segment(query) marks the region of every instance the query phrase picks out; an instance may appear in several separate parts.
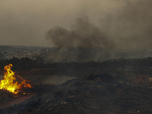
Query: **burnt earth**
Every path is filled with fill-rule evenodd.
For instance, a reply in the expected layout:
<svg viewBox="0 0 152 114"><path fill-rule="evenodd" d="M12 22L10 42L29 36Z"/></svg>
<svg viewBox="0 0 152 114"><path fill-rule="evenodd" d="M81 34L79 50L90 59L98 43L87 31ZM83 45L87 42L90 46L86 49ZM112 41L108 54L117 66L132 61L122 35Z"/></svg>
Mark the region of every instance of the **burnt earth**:
<svg viewBox="0 0 152 114"><path fill-rule="evenodd" d="M52 85L45 85L35 86L32 91L35 95L21 103L1 109L0 108L0 113L5 113L26 114L42 114L40 113L49 114L151 114L152 112L152 89L147 86L138 86L130 85L126 83L121 83L112 76L111 75L103 74L91 74L89 75L84 77L71 80L63 84L58 86Z"/></svg>
<svg viewBox="0 0 152 114"><path fill-rule="evenodd" d="M0 104L4 103L11 100L15 99L15 98L12 93L9 92L5 90L0 89Z"/></svg>

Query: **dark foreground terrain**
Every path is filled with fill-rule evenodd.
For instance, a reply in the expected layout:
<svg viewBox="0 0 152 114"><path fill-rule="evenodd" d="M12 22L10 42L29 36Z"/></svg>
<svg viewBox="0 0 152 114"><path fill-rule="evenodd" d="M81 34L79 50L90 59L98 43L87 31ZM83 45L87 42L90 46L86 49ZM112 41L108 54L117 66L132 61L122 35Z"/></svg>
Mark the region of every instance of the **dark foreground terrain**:
<svg viewBox="0 0 152 114"><path fill-rule="evenodd" d="M141 80L135 79L131 82L126 82L122 80L115 78L111 75L105 74L91 74L86 76L68 81L60 85L38 85L33 88L30 95L20 96L14 96L4 91L0 91L1 93L1 102L4 100L9 101L7 105L3 105L1 104L0 114L14 114L45 114L152 114L152 90L150 82L145 84L145 79L140 76ZM17 102L13 104L13 100Z"/></svg>
<svg viewBox="0 0 152 114"><path fill-rule="evenodd" d="M124 59L112 60L96 63L97 62L77 63L56 63L46 64L33 60L27 58L19 59L14 58L10 60L1 61L0 68L0 78L2 78L4 73L3 68L7 64L11 63L14 65L13 70L14 71L25 79L30 80L33 87L32 89L24 90L26 94L14 95L4 90L0 90L0 114L152 114L152 58L134 59Z"/></svg>

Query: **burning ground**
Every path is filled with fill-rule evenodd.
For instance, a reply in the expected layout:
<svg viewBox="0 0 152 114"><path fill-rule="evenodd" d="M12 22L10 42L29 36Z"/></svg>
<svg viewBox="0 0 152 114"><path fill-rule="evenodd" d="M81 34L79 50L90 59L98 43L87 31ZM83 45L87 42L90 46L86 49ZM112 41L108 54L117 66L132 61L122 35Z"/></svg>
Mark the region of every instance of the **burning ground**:
<svg viewBox="0 0 152 114"><path fill-rule="evenodd" d="M17 75L15 75L15 74L11 69L11 67L14 65L10 64L8 66L7 64L4 68L5 72L4 73L4 80L3 78L0 82L0 89L6 90L13 93L13 94L17 94L21 92L23 88L29 88L33 87L29 84L29 81L24 79L21 77Z"/></svg>
<svg viewBox="0 0 152 114"><path fill-rule="evenodd" d="M115 114L144 114L142 113L148 114L152 113L152 105L151 101L152 89L151 90L152 85L150 77L148 77L148 72L144 72L145 75L137 76L138 73L133 77L133 74L129 73L131 72L126 70L129 68L114 68L116 69L109 68L102 68L97 68L104 70L97 74L89 74L85 76L78 77L75 79L70 80L62 84L58 85L34 85L34 87L30 89L30 95L26 95L14 96L11 93L1 90L1 98L7 101L1 105L0 113L4 113L25 114L30 113L61 114L99 114L103 113L108 114L110 113ZM108 72L111 69L111 73L101 73L104 72ZM129 80L129 75L132 75L131 77ZM86 67L85 70L89 70Z"/></svg>
<svg viewBox="0 0 152 114"><path fill-rule="evenodd" d="M63 63L43 64L38 67L30 69L20 69L20 64L18 67L14 63L13 71L24 79L29 80L33 88L22 88L20 94L13 94L3 89L0 90L0 113L8 114L9 113L25 114L30 113L34 113L69 114L73 113L80 114L91 114L112 113L116 114L141 113L146 113L144 114L152 113L151 107L152 105L151 101L152 89L152 58L144 58L142 59L125 59L111 60L102 62L72 63ZM23 91L28 94L23 94ZM5 71L1 71L2 74ZM3 80L3 77L0 79Z"/></svg>

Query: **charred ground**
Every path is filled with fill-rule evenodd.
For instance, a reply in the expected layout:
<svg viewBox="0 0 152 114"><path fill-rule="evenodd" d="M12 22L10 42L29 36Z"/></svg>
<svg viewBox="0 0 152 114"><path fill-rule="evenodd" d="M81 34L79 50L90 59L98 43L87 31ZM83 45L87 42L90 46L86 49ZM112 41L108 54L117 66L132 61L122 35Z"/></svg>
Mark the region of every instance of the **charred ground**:
<svg viewBox="0 0 152 114"><path fill-rule="evenodd" d="M0 98L1 106L0 113L37 113L68 114L74 113L79 114L97 114L104 113L106 114L111 113L118 114L127 113L125 114L132 113L137 114L143 113L148 114L152 113L152 105L151 101L152 89L152 58L144 58L142 59L124 59L110 60L102 62L72 63L56 63L46 64L42 62L38 64L33 62L34 66L30 66L31 64L32 62L29 62L30 64L27 64L28 68L19 67L24 59L16 59L14 66L17 66L13 69L17 72L16 73L22 76L26 79L30 80L34 87L30 90L26 90L31 94L29 95L24 95L14 96L6 91L0 90L1 94ZM61 79L63 75L75 77L75 79L70 80L62 84L56 85L40 83L45 79L49 80L52 75L58 75ZM9 62L13 60L6 60L2 63ZM34 61L28 58L25 60ZM12 104L12 101L17 103Z"/></svg>

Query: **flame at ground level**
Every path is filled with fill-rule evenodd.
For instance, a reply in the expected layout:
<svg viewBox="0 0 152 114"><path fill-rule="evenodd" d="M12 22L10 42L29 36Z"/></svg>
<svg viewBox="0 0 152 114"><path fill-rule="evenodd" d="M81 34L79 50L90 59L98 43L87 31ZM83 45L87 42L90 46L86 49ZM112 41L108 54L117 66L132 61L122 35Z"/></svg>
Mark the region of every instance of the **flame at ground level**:
<svg viewBox="0 0 152 114"><path fill-rule="evenodd" d="M15 73L10 69L14 66L12 64L8 64L10 65L6 65L4 68L4 72L5 70L4 75L4 80L3 78L0 82L0 89L3 89L13 93L13 94L17 94L24 88L29 88L33 87L29 84L29 81L24 79L21 77L17 75L15 75Z"/></svg>

